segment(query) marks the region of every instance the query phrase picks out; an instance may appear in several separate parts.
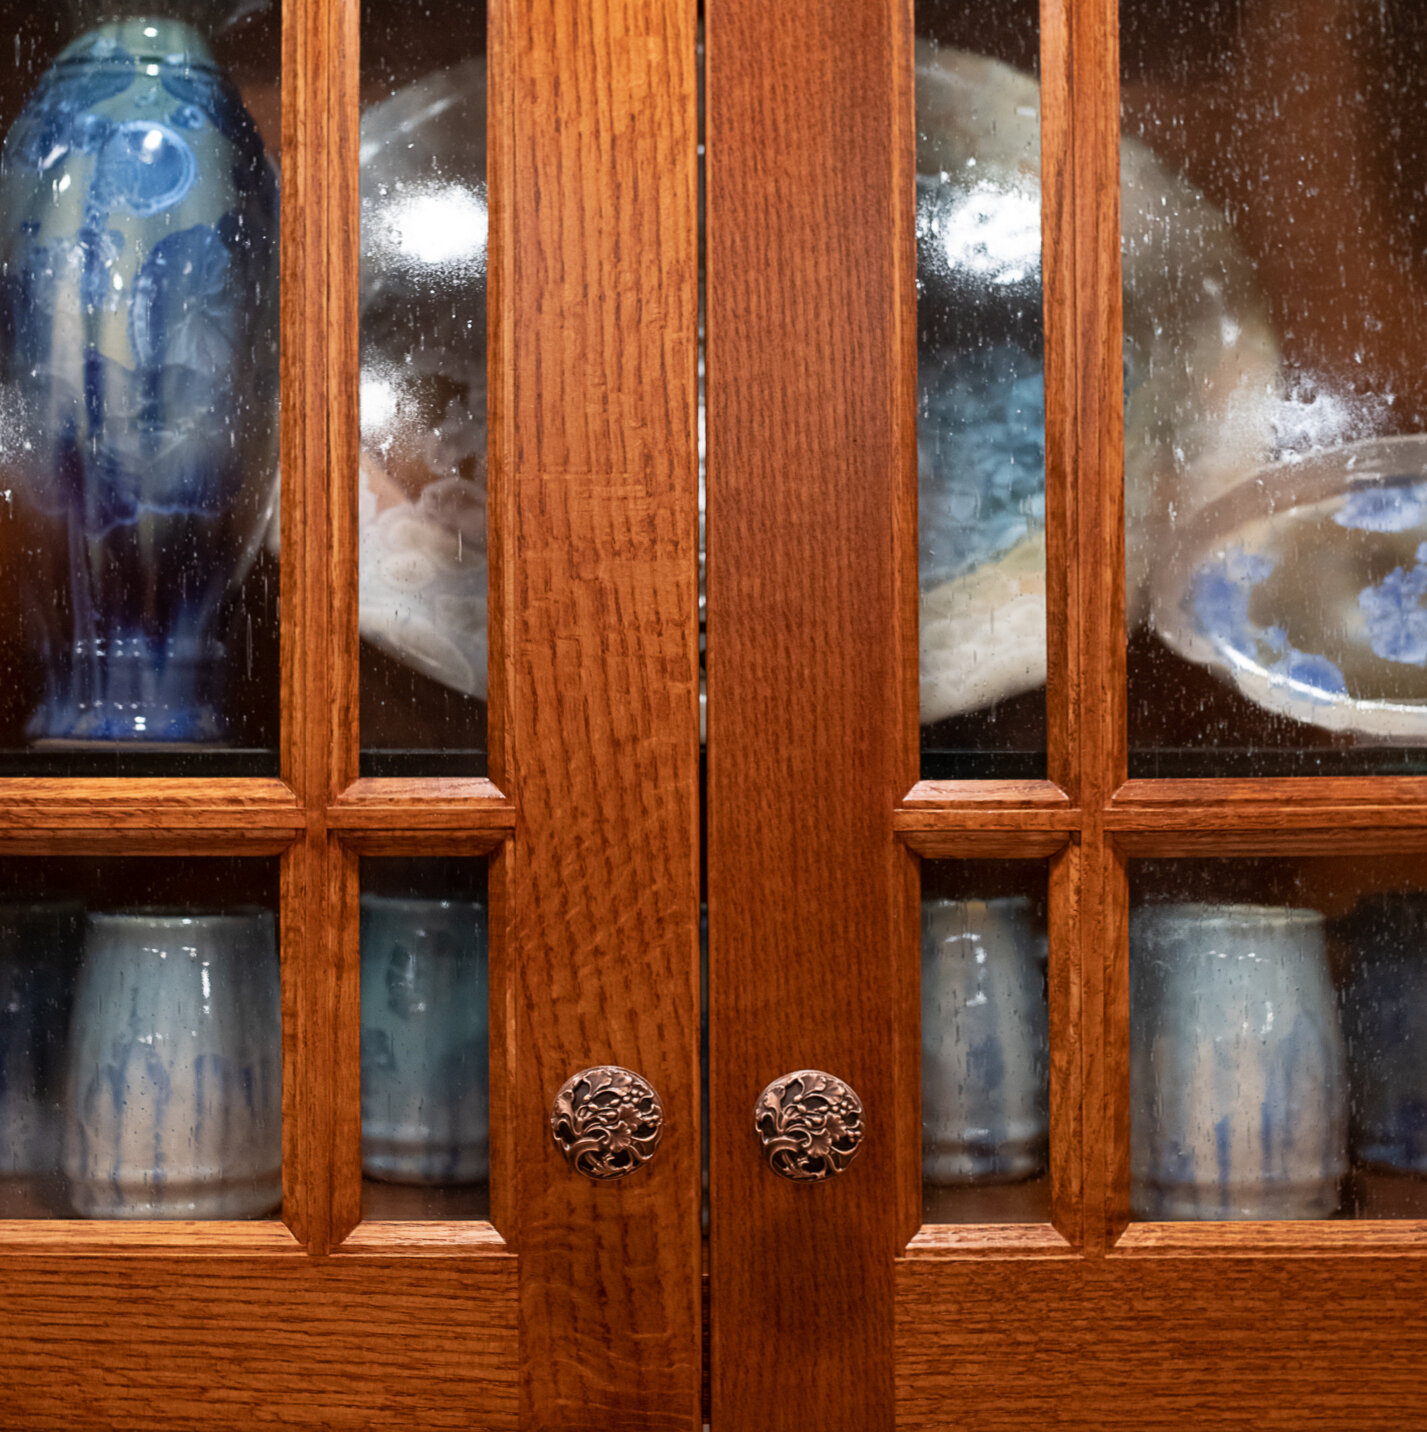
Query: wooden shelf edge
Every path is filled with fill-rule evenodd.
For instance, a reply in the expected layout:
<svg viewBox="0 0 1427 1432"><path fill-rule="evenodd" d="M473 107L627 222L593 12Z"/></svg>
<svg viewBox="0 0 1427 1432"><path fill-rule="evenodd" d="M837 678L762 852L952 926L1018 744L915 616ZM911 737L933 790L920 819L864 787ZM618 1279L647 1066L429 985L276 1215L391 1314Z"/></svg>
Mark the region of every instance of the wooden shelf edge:
<svg viewBox="0 0 1427 1432"><path fill-rule="evenodd" d="M515 806L489 779L410 779L363 778L353 783L326 808L327 828L340 833L389 830L451 830L508 832L515 827Z"/></svg>
<svg viewBox="0 0 1427 1432"><path fill-rule="evenodd" d="M361 1222L334 1252L334 1257L356 1254L423 1257L440 1256L485 1256L514 1257L506 1242L491 1224L485 1221L415 1222L390 1222L373 1220Z"/></svg>
<svg viewBox="0 0 1427 1432"><path fill-rule="evenodd" d="M1057 854L1079 836L1077 832L1012 826L1003 828L981 826L976 828L945 827L929 830L898 830L897 834L902 843L916 854L927 859L999 860L1004 859L1047 859Z"/></svg>
<svg viewBox="0 0 1427 1432"><path fill-rule="evenodd" d="M1033 810L1069 812L1072 804L1068 795L1054 782L1027 780L995 780L939 781L923 780L917 782L900 802L899 813L920 810L1004 809L1010 807Z"/></svg>
<svg viewBox="0 0 1427 1432"><path fill-rule="evenodd" d="M8 1256L50 1253L67 1257L97 1257L170 1255L184 1257L250 1257L256 1255L307 1255L291 1231L278 1221L157 1221L113 1222L37 1219L0 1221L0 1268Z"/></svg>
<svg viewBox="0 0 1427 1432"><path fill-rule="evenodd" d="M1131 1224L1110 1250L1111 1258L1178 1257L1227 1257L1418 1256L1427 1256L1427 1220L1333 1220L1317 1222L1149 1223Z"/></svg>
<svg viewBox="0 0 1427 1432"><path fill-rule="evenodd" d="M921 1226L901 1255L901 1260L1026 1257L1049 1258L1073 1258L1081 1255L1052 1224L1022 1224L930 1225Z"/></svg>
<svg viewBox="0 0 1427 1432"><path fill-rule="evenodd" d="M1274 811L1389 808L1395 811L1415 807L1427 820L1427 777L1379 776L1325 777L1304 776L1275 778L1130 779L1119 786L1110 798L1109 810L1115 813L1193 808L1228 809L1259 807Z"/></svg>
<svg viewBox="0 0 1427 1432"><path fill-rule="evenodd" d="M112 778L50 779L4 778L0 780L0 831L103 830L174 830L239 829L270 838L275 834L297 834L306 827L306 816L293 791L282 781L263 778L183 779L157 778Z"/></svg>

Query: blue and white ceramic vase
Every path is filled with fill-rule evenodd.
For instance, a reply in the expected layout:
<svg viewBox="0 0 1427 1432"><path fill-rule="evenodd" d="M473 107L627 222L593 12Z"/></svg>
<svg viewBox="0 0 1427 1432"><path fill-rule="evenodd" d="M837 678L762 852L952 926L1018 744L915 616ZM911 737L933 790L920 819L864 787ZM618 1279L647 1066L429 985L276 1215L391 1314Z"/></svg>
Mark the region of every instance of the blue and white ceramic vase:
<svg viewBox="0 0 1427 1432"><path fill-rule="evenodd" d="M1364 900L1342 927L1352 954L1344 990L1344 1021L1352 1095L1351 1141L1357 1162L1394 1171L1427 1174L1427 895L1394 893Z"/></svg>
<svg viewBox="0 0 1427 1432"><path fill-rule="evenodd" d="M489 1066L487 922L483 905L470 901L386 897L368 894L361 899L361 1035L363 1167L368 1177L391 1182L431 1185L455 1185L482 1181L489 1177Z"/></svg>
<svg viewBox="0 0 1427 1432"><path fill-rule="evenodd" d="M929 899L922 906L923 1169L926 1182L935 1185L1012 1182L1036 1176L1046 1168L1049 1126L1049 1042L1044 939L1033 921L1030 900L1020 896L986 900Z"/></svg>
<svg viewBox="0 0 1427 1432"><path fill-rule="evenodd" d="M265 910L242 909L210 914L146 911L90 915L71 1025L64 1162L76 1214L97 1218L241 1219L269 1215L281 1202L281 1019L279 967L273 915Z"/></svg>
<svg viewBox="0 0 1427 1432"><path fill-rule="evenodd" d="M1348 1092L1344 1043L1327 961L1323 916L1311 910L1245 905L1173 904L1136 909L1130 924L1132 1209L1137 1218L1155 1221L1309 1219L1330 1217L1339 1205L1348 1152Z"/></svg>
<svg viewBox="0 0 1427 1432"><path fill-rule="evenodd" d="M0 154L0 465L33 570L24 573L30 640L44 673L43 694L26 727L31 741L200 743L224 740L231 722L225 709L223 629L227 599L250 567L275 505L278 461L278 185L255 125L197 27L181 19L139 16L101 22L62 51L5 137Z"/></svg>
<svg viewBox="0 0 1427 1432"><path fill-rule="evenodd" d="M0 904L0 1177L44 1178L58 1173L60 1151L63 1062L74 978L78 963L84 912L78 902L38 901L29 903Z"/></svg>

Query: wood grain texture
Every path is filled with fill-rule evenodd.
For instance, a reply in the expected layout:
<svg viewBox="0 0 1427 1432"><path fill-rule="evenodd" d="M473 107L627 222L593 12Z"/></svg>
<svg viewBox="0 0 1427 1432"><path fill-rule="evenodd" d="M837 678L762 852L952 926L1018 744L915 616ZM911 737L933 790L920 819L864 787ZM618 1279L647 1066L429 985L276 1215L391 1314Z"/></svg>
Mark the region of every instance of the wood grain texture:
<svg viewBox="0 0 1427 1432"><path fill-rule="evenodd" d="M905 583L916 562L906 507L914 461L914 212L911 4L776 6L757 0L710 0L707 7L708 831L711 1154L711 1425L723 1432L890 1432L892 1424L892 1256L915 1226L919 1077L916 1071L916 892L914 862L893 835L892 811L917 778L915 689L906 678L918 637ZM849 1081L867 1109L867 1136L858 1160L844 1175L817 1186L788 1184L763 1167L751 1123L754 1100L767 1081L801 1067L821 1068Z"/></svg>
<svg viewBox="0 0 1427 1432"><path fill-rule="evenodd" d="M897 1432L1023 1432L1030 1428L1082 1429L1086 1432L1180 1432L1184 1429L1395 1432L1418 1425L1427 1383L1427 1326L1420 1313L1427 1290L1427 1260L1325 1256L1311 1259L1234 1258L900 1260L897 1271Z"/></svg>
<svg viewBox="0 0 1427 1432"><path fill-rule="evenodd" d="M1420 1256L1427 1251L1427 1222L1411 1219L1361 1219L1315 1222L1131 1223L1113 1247L1112 1257L1151 1257L1168 1253L1177 1256L1225 1257L1340 1256L1378 1256L1393 1252Z"/></svg>
<svg viewBox="0 0 1427 1432"><path fill-rule="evenodd" d="M316 1259L299 1253L233 1254L231 1229L220 1225L208 1251L63 1256L53 1249L6 1254L0 1263L5 1371L0 1427L22 1432L128 1432L139 1427L161 1432L248 1432L257 1427L475 1429L510 1432L517 1427L516 1259L497 1251L427 1258L354 1253Z"/></svg>
<svg viewBox="0 0 1427 1432"><path fill-rule="evenodd" d="M493 89L491 187L499 192L493 276L494 467L495 521L508 523L496 581L506 606L504 754L492 770L519 805L511 864L500 872L512 941L515 1063L510 1135L515 1197L497 1204L497 1226L520 1252L523 1427L534 1429L698 1429L700 1400L698 666L696 375L698 343L696 33L695 0L497 0L491 5ZM668 1130L655 1160L627 1180L597 1185L570 1171L548 1134L550 1101L569 1075L599 1062L635 1068L661 1093Z"/></svg>
<svg viewBox="0 0 1427 1432"><path fill-rule="evenodd" d="M1021 1256L1070 1256L1074 1251L1071 1244L1055 1229L1041 1224L929 1224L920 1229L904 1250L903 1258L991 1257L998 1258Z"/></svg>
<svg viewBox="0 0 1427 1432"><path fill-rule="evenodd" d="M1331 816L1320 814L1317 825L1307 827L1262 825L1236 818L1222 825L1210 823L1209 812L1199 812L1205 823L1193 828L1162 828L1150 831L1111 831L1108 837L1116 852L1128 858L1223 858L1249 856L1386 856L1427 852L1427 827L1377 824L1367 827L1333 823ZM1390 819L1389 813L1379 812L1378 821Z"/></svg>
<svg viewBox="0 0 1427 1432"><path fill-rule="evenodd" d="M1006 809L1063 813L1073 808L1069 796L1055 782L1031 780L993 780L935 781L926 780L917 782L901 801L898 813L899 820L919 812L934 813L967 811L990 812Z"/></svg>
<svg viewBox="0 0 1427 1432"><path fill-rule="evenodd" d="M1077 832L1020 827L1012 824L1003 828L969 828L952 826L926 831L897 831L901 843L921 857L931 859L1000 860L1005 859L1043 859L1057 853L1078 836Z"/></svg>
<svg viewBox="0 0 1427 1432"><path fill-rule="evenodd" d="M306 819L295 792L281 781L260 779L99 779L0 778L0 830L121 829L138 836L134 853L142 852L142 831L167 832L231 827L277 834L295 833L305 829Z"/></svg>

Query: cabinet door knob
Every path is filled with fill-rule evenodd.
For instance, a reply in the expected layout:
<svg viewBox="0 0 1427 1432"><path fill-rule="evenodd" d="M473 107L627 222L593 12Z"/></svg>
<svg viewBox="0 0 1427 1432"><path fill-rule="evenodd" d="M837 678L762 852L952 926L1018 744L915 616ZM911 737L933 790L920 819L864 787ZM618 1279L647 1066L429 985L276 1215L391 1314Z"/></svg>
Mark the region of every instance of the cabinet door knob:
<svg viewBox="0 0 1427 1432"><path fill-rule="evenodd" d="M659 1095L640 1074L618 1066L596 1066L582 1070L567 1080L555 1097L550 1114L551 1135L572 1169L593 1180L612 1180L630 1175L650 1160L660 1144L664 1129L664 1114Z"/></svg>
<svg viewBox="0 0 1427 1432"><path fill-rule="evenodd" d="M765 1087L755 1103L754 1126L770 1170L782 1177L799 1182L823 1181L844 1171L858 1153L864 1137L865 1128L862 1103L848 1084L824 1071L806 1069L783 1075Z"/></svg>

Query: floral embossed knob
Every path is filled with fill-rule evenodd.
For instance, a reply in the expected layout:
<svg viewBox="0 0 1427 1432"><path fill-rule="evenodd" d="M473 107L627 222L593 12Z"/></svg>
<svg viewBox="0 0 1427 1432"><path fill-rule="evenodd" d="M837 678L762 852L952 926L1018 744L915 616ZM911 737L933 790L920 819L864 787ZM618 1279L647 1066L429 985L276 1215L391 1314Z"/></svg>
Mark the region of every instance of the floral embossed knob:
<svg viewBox="0 0 1427 1432"><path fill-rule="evenodd" d="M578 1072L561 1087L552 1105L550 1119L552 1136L572 1169L594 1180L616 1180L634 1172L651 1159L663 1136L664 1114L658 1094L640 1074L618 1066L595 1066Z"/></svg>
<svg viewBox="0 0 1427 1432"><path fill-rule="evenodd" d="M754 1126L770 1169L792 1181L821 1181L842 1172L857 1155L865 1135L862 1103L849 1084L820 1070L801 1070L777 1078L764 1089L755 1103Z"/></svg>

